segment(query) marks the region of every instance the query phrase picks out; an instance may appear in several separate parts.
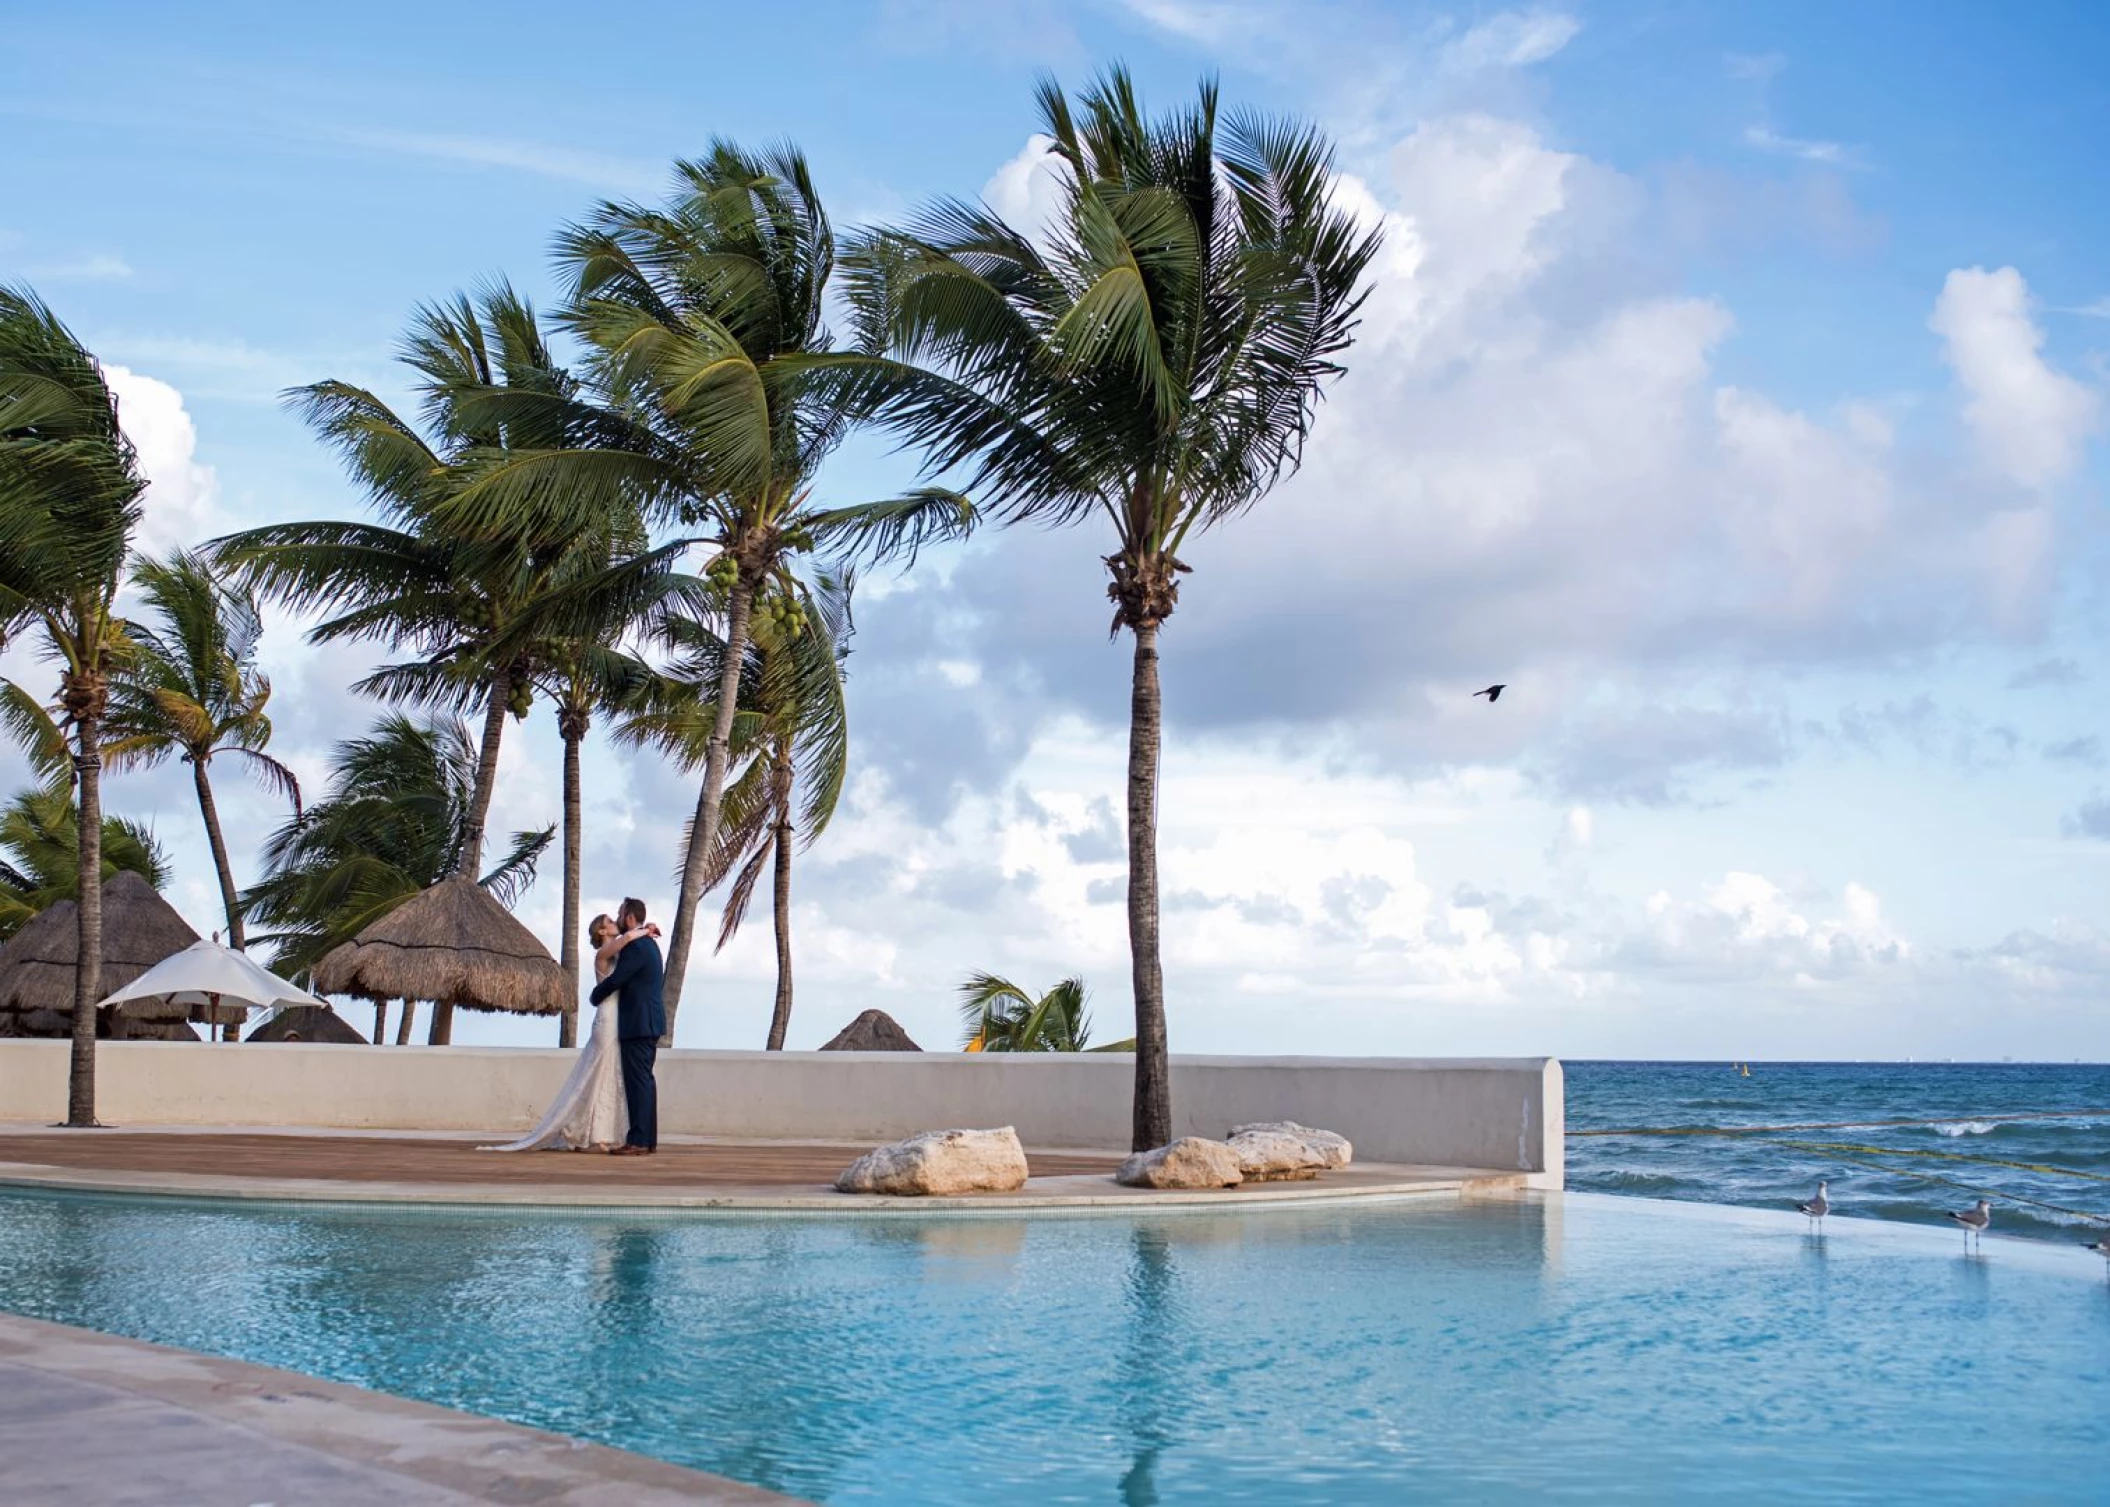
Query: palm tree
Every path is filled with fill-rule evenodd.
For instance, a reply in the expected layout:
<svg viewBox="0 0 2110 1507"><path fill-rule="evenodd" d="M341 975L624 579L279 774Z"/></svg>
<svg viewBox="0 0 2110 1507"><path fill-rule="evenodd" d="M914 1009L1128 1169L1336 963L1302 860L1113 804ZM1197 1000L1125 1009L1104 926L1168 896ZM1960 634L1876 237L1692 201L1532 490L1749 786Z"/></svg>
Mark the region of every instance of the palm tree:
<svg viewBox="0 0 2110 1507"><path fill-rule="evenodd" d="M1329 143L1309 125L1240 113L1219 124L1216 87L1205 82L1192 108L1147 120L1127 73L1113 68L1073 104L1051 80L1038 90L1043 126L1063 174L1060 210L1038 243L981 205L941 202L900 229L870 235L845 260L861 350L826 362L845 398L924 449L930 475L963 475L980 508L1001 520L1069 524L1097 516L1111 525L1112 630L1133 635L1127 792L1128 918L1138 1048L1133 1140L1139 1150L1169 1141L1171 1118L1159 928L1156 834L1161 728L1158 634L1176 606L1186 541L1252 506L1298 464L1320 395L1350 340L1377 238L1333 199Z"/></svg>
<svg viewBox="0 0 2110 1507"><path fill-rule="evenodd" d="M532 705L536 662L520 625L553 592L569 603L577 593L580 554L602 559L643 536L634 510L621 498L478 521L455 505L472 483L503 478L516 463L515 448L592 441L603 415L576 400L570 376L554 361L531 306L502 285L482 297L419 310L402 357L417 375L428 437L367 390L332 381L297 390L294 404L345 462L383 518L378 524L317 522L268 525L218 542L219 557L247 581L296 609L333 613L309 633L310 640L375 639L419 657L385 666L358 684L360 690L444 710L481 712L482 730L457 857L458 873L478 873L507 714L524 719ZM627 588L663 576L679 550L665 549L621 562L620 583ZM443 1044L451 1035L451 1005L435 1009L432 1040Z"/></svg>
<svg viewBox="0 0 2110 1507"><path fill-rule="evenodd" d="M56 791L71 799L76 783L76 773L67 734L55 707L46 705L16 682L0 678L0 724L12 738L44 789Z"/></svg>
<svg viewBox="0 0 2110 1507"><path fill-rule="evenodd" d="M297 820L302 805L297 778L288 767L265 752L273 731L266 710L272 686L255 664L262 623L254 592L218 579L204 555L182 551L162 560L146 560L134 567L133 580L153 615L152 621L128 623L133 649L113 683L108 725L112 769L154 765L174 755L189 764L223 899L231 947L242 951L246 945L244 921L208 769L217 753L234 754L261 784L290 800Z"/></svg>
<svg viewBox="0 0 2110 1507"><path fill-rule="evenodd" d="M729 756L746 764L726 792L718 835L706 858L706 890L733 878L722 912L717 951L737 935L765 867L773 871L772 906L777 969L775 999L765 1049L782 1050L794 1004L791 898L794 850L817 839L832 817L847 777L847 716L842 669L850 634L852 578L847 572L819 577L811 586L783 573L760 601L741 673ZM678 650L675 663L618 730L625 742L654 744L692 770L702 760L717 719L714 693L721 684L726 645L706 624L677 618L664 623L661 636Z"/></svg>
<svg viewBox="0 0 2110 1507"><path fill-rule="evenodd" d="M581 981L581 915L583 814L582 749L596 709L632 698L650 677L650 667L637 657L599 641L568 637L549 642L544 653L533 660L532 681L552 701L563 752L563 932L561 963L571 982L571 1001L560 1018L560 1048L576 1046L579 986Z"/></svg>
<svg viewBox="0 0 2110 1507"><path fill-rule="evenodd" d="M471 839L479 752L464 723L454 718L415 719L393 712L380 718L369 732L336 745L327 795L269 837L263 851L265 874L242 898L243 910L266 930L258 939L275 947L274 969L302 981L318 958L420 891L459 871L461 854ZM509 907L534 879L537 862L554 837L554 829L516 833L504 861L480 878Z"/></svg>
<svg viewBox="0 0 2110 1507"><path fill-rule="evenodd" d="M0 942L12 937L31 918L60 901L80 899L78 810L68 789L45 786L18 793L0 812ZM134 871L159 890L169 882L170 872L166 856L148 827L120 817L102 818L99 849L101 879L105 882L119 872Z"/></svg>
<svg viewBox="0 0 2110 1507"><path fill-rule="evenodd" d="M588 375L599 403L592 420L560 415L537 393L487 392L477 412L552 435L537 453L521 447L452 499L448 510L471 530L550 527L571 513L640 504L651 519L681 531L675 545L712 548L711 579L720 597L720 635L730 647L704 752L704 777L688 832L666 962L666 1012L671 1042L725 794L736 690L756 600L789 557L814 551L881 559L967 532L975 515L962 496L937 486L862 506L823 507L812 498L820 465L847 432L853 418L842 396L820 391L804 361L832 346L822 313L835 258L835 237L802 155L790 145L757 155L721 140L700 160L676 163L676 191L660 209L611 202L559 237L559 258L571 290L563 321L592 353Z"/></svg>
<svg viewBox="0 0 2110 1507"><path fill-rule="evenodd" d="M960 1009L964 1026L963 1047L970 1052L1080 1052L1086 1050L1091 1026L1086 1012L1087 992L1081 978L1066 978L1037 999L1008 979L989 973L975 973L960 986Z"/></svg>
<svg viewBox="0 0 2110 1507"><path fill-rule="evenodd" d="M71 737L78 792L77 851L83 872L101 872L101 734L111 668L125 646L115 604L145 484L100 365L50 310L29 291L0 287L0 540L0 645L28 629L36 631L46 654L61 666L59 699ZM95 1125L94 1058L95 1005L99 1002L103 920L100 885L81 887L67 1124L81 1128Z"/></svg>

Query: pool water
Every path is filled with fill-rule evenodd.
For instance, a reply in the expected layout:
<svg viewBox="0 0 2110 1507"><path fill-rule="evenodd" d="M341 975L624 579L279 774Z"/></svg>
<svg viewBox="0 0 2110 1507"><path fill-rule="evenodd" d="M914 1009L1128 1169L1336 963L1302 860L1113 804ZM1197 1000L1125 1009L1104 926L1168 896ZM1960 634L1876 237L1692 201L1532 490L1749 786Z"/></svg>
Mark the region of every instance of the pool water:
<svg viewBox="0 0 2110 1507"><path fill-rule="evenodd" d="M1407 1501L2079 1502L2110 1493L2110 1287L2101 1258L2073 1246L1987 1239L1978 1255L1942 1232L1837 1218L1820 1238L1793 1216L1577 1194L1542 1200L1044 1218L733 1218L228 1205L0 1192L0 1308L280 1366L571 1433L828 1503L1389 1503Z"/></svg>

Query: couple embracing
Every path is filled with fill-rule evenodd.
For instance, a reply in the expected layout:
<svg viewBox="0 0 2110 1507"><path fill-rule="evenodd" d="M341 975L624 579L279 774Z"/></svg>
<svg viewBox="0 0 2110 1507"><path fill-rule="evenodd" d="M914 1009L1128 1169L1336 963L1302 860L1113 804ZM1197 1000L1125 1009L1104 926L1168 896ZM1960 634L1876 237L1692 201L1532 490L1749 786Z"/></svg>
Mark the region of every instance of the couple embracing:
<svg viewBox="0 0 2110 1507"><path fill-rule="evenodd" d="M616 1156L651 1155L657 1146L657 1098L654 1068L659 1039L664 1032L663 969L656 926L649 923L642 900L625 898L615 917L596 916L589 926L596 978L590 997L596 1009L586 1043L558 1095L535 1129L518 1141L486 1150L604 1150Z"/></svg>

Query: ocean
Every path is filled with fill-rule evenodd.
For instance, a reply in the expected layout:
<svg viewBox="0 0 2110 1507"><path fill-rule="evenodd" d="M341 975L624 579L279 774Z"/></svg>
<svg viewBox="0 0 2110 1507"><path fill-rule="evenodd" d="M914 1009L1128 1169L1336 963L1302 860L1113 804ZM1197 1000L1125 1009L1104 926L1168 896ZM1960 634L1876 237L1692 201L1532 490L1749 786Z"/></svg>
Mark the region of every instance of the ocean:
<svg viewBox="0 0 2110 1507"><path fill-rule="evenodd" d="M1790 1209L1828 1178L1834 1216L1949 1225L1943 1213L1991 1197L1994 1233L2065 1241L2094 1239L2110 1232L2110 1065L1998 1063L1748 1063L1748 1078L1730 1063L1566 1061L1568 1187L1600 1193Z"/></svg>

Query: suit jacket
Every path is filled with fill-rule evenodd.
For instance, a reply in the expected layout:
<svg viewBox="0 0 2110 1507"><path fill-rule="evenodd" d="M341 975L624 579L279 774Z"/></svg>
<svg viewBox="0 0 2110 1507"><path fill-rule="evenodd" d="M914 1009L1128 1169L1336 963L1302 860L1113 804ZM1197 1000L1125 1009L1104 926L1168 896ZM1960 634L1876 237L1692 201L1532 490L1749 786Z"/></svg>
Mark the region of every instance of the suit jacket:
<svg viewBox="0 0 2110 1507"><path fill-rule="evenodd" d="M630 942L621 952L608 976L591 990L590 1000L597 1005L612 993L618 993L617 1032L618 1039L657 1038L666 1032L663 999L663 963L657 940L647 935Z"/></svg>

